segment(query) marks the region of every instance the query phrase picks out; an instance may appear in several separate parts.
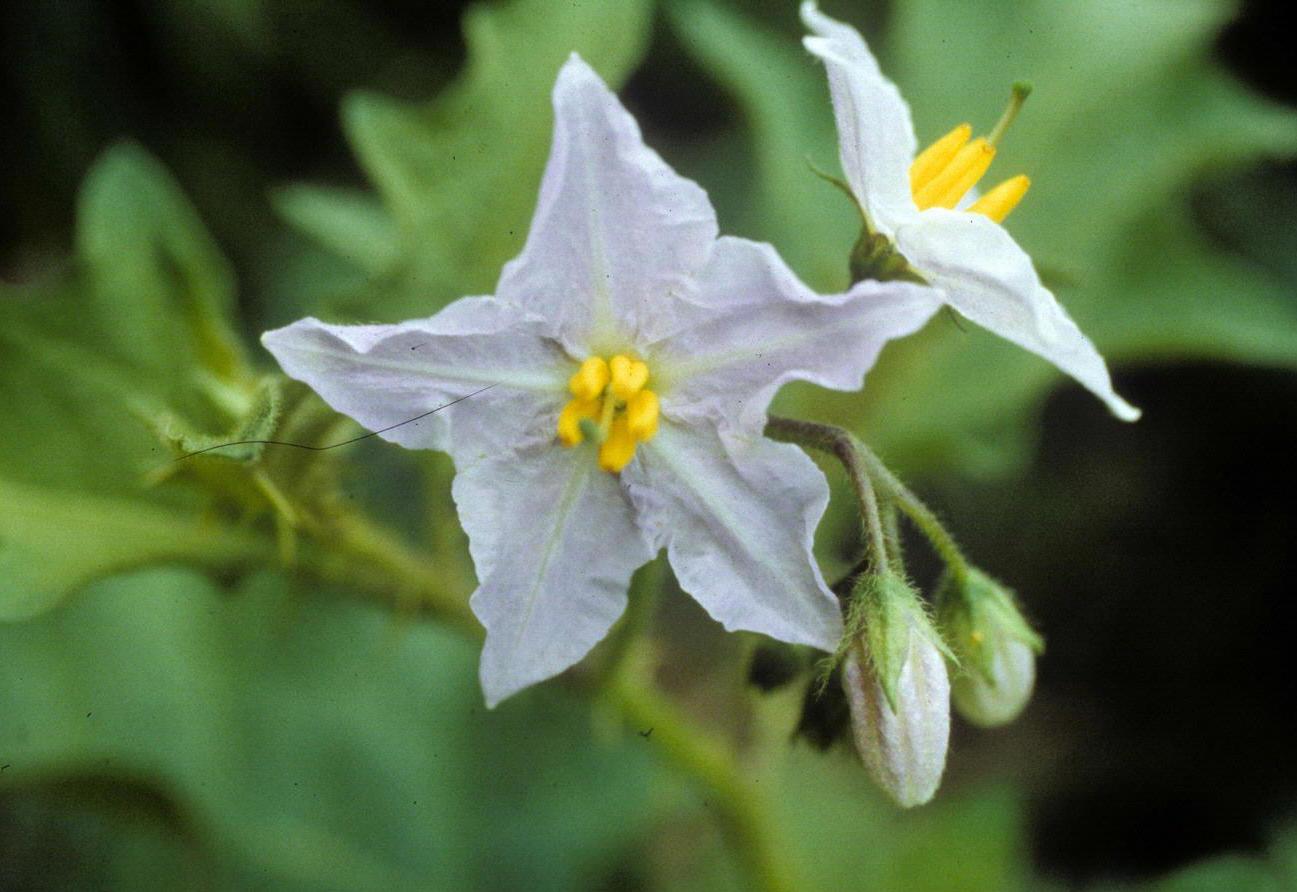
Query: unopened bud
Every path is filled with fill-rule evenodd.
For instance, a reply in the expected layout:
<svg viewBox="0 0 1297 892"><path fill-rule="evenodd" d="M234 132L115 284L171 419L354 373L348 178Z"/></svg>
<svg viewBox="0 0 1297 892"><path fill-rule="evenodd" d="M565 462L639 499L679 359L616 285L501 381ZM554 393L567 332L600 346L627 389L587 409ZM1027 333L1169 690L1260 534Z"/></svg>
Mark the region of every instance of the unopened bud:
<svg viewBox="0 0 1297 892"><path fill-rule="evenodd" d="M938 598L938 616L947 641L960 661L961 670L952 681L953 702L959 713L975 725L993 727L1009 723L1022 712L1031 696L1035 679L1035 657L1043 648L1043 643L1021 614L1010 591L980 571L970 569L959 583L948 577L942 583Z"/></svg>
<svg viewBox="0 0 1297 892"><path fill-rule="evenodd" d="M899 577L886 575L859 586L859 594L868 597L865 632L853 641L843 666L843 684L850 709L856 747L869 774L897 804L907 808L927 803L937 791L945 765L950 723L950 684L940 638L929 622L912 589Z"/></svg>

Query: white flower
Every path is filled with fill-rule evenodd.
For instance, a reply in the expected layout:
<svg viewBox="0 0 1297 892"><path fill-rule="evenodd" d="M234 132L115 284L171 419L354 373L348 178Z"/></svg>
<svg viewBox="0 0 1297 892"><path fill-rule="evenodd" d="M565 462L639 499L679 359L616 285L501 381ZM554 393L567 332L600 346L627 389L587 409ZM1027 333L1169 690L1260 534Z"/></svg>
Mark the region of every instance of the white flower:
<svg viewBox="0 0 1297 892"><path fill-rule="evenodd" d="M1050 361L1105 401L1113 413L1125 420L1135 420L1141 413L1115 393L1102 358L1040 280L1028 256L999 224L1025 194L1030 181L1019 175L999 185L963 209L959 208L994 157L994 139L970 140L971 128L962 124L916 157L917 144L908 107L894 84L884 76L858 31L824 15L809 0L800 7L803 21L814 34L803 39L808 50L825 61L839 135L840 160L850 189L874 230L889 239L913 269L940 293L944 301L969 319Z"/></svg>
<svg viewBox="0 0 1297 892"><path fill-rule="evenodd" d="M334 407L375 431L491 385L491 389L383 436L406 447L447 450L458 469L453 491L480 583L470 605L488 631L479 673L489 706L578 662L607 632L626 607L628 582L634 570L664 547L681 585L727 628L757 631L781 640L833 650L842 631L839 609L811 555L812 535L829 498L824 477L801 449L762 437L768 403L783 382L797 378L840 389L856 389L885 342L919 328L938 304L927 289L903 284L862 283L843 296L818 297L798 281L768 245L718 236L714 213L703 190L676 174L642 142L637 124L589 67L574 54L561 71L554 90L555 126L552 149L526 247L503 271L494 297L462 298L431 318L394 325L331 326L309 318L262 337L288 374L311 385Z"/></svg>

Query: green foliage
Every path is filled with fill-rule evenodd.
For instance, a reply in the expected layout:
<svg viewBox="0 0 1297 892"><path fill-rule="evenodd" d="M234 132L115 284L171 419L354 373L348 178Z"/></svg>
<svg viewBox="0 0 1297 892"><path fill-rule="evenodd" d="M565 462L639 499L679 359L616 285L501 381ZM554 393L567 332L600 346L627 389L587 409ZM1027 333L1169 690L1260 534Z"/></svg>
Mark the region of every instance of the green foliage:
<svg viewBox="0 0 1297 892"><path fill-rule="evenodd" d="M1188 197L1195 182L1267 156L1291 156L1297 149L1297 117L1257 99L1228 77L1211 58L1211 42L1233 7L1217 0L1121 7L1105 3L997 2L958 4L917 0L896 5L883 42L875 48L912 107L921 144L963 120L988 130L1015 79L1030 78L1036 91L1006 139L991 176L1029 172L1033 190L1008 222L1078 322L1119 370L1122 362L1198 357L1297 365L1297 303L1275 277L1209 244L1192 220ZM821 287L842 287L846 281L846 258L857 229L850 205L806 172L806 155L825 167L837 154L823 71L806 60L792 40L765 32L740 16L707 2L682 2L671 7L683 41L739 102L754 140L759 171L751 217L736 222L739 231L773 241L808 280ZM1023 457L1029 415L1058 376L1042 361L940 315L924 334L895 347L872 377L865 397L815 398L839 422L870 431L870 441L911 468L950 464L991 470ZM811 391L800 387L784 406L810 406Z"/></svg>
<svg viewBox="0 0 1297 892"><path fill-rule="evenodd" d="M96 351L116 355L161 387L176 392L190 387L193 376L201 371L225 381L246 373L244 354L228 323L235 304L233 274L189 202L159 163L134 144L122 144L105 152L85 179L78 202L76 253L85 302L76 315L78 323L100 333Z"/></svg>
<svg viewBox="0 0 1297 892"><path fill-rule="evenodd" d="M838 890L859 889L874 892L923 892L938 889L948 892L1009 892L1038 887L1028 884L1023 861L1023 804L1014 793L1001 787L989 786L954 794L945 791L924 808L900 812L870 784L853 753L819 754L801 747L782 757L777 779L780 822L808 889ZM690 876L670 888L693 890L744 890L722 859L714 855Z"/></svg>
<svg viewBox="0 0 1297 892"><path fill-rule="evenodd" d="M264 544L249 531L202 523L196 503L175 493L145 492L143 474L164 465L172 456L151 428L218 432L222 418L233 424L250 399L251 376L228 321L233 299L231 274L193 210L166 172L139 148L125 144L106 153L87 178L79 204L76 257L67 270L35 285L5 290L0 305L0 340L6 356L0 366L0 401L7 407L9 427L0 447L0 619L22 618L47 608L70 591L108 572L159 560L184 559L215 567L244 565L266 558Z"/></svg>
<svg viewBox="0 0 1297 892"><path fill-rule="evenodd" d="M457 80L428 104L411 105L372 93L353 93L343 103L343 121L349 142L382 199L383 212L355 195L300 185L280 195L277 207L291 223L360 266L373 280L359 295L334 295L334 303L370 319L394 320L429 315L453 299L467 294L490 293L503 265L523 244L549 146L552 112L548 98L555 74L570 52L578 52L616 89L638 62L646 44L651 5L647 0L611 0L557 4L542 0L519 0L509 4L470 7L463 22L469 61Z"/></svg>
<svg viewBox="0 0 1297 892"><path fill-rule="evenodd" d="M265 536L249 525L233 523L234 515L284 511L286 494L304 493L303 515L330 490L317 486L332 465L280 454L264 457L255 445L180 465L171 460L183 453L229 440L269 438L273 434L311 444L329 436L339 422L302 387L256 377L233 330L234 285L228 265L170 175L142 149L127 143L108 150L88 175L78 205L75 256L66 269L27 287L5 288L0 305L0 401L9 409L9 428L0 448L0 620L22 619L47 609L79 587L106 574L159 561L182 560L217 569L254 566L275 554ZM202 480L208 494L160 483L176 477Z"/></svg>
<svg viewBox="0 0 1297 892"><path fill-rule="evenodd" d="M60 609L24 625L0 626L7 681L0 688L1 815L11 798L55 803L101 776L134 779L135 791L117 789L111 801L151 800L142 828L122 819L122 837L170 838L172 875L158 880L158 865L139 858L113 888L190 888L186 872L196 858L215 888L340 889L566 889L587 886L610 868L650 819L648 748L635 736L618 744L593 742L584 709L553 686L532 692L498 711L484 710L476 680L477 646L430 623L398 628L386 613L351 600L292 592L280 575L258 575L230 593L192 572L160 568L99 583ZM85 872L70 885L102 887L89 839L65 840ZM112 870L126 870L130 846L117 846ZM0 873L19 869L8 858Z"/></svg>

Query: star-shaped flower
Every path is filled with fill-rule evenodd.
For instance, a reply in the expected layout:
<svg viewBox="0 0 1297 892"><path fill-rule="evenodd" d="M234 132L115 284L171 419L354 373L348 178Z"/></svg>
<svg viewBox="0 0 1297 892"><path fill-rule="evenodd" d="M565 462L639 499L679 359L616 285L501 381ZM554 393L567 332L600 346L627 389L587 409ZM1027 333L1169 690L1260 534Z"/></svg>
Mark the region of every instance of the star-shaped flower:
<svg viewBox="0 0 1297 892"><path fill-rule="evenodd" d="M839 137L840 159L847 182L871 229L890 243L912 270L939 292L945 302L976 323L1049 360L1103 400L1120 419L1135 420L1141 413L1114 392L1104 360L1039 279L1029 257L1000 224L1026 192L1030 183L1024 175L1009 179L961 209L995 155L995 137L972 139L969 125L960 125L916 157L917 143L908 107L896 87L884 75L857 30L823 14L808 0L801 7L802 19L814 35L803 38L806 48L826 63Z"/></svg>
<svg viewBox="0 0 1297 892"><path fill-rule="evenodd" d="M262 338L288 374L311 385L332 406L376 431L491 385L488 390L383 436L406 447L447 450L457 466L453 492L480 582L470 605L488 631L479 673L489 706L576 663L603 637L624 610L631 573L664 547L681 586L724 626L833 650L843 630L839 610L811 555L812 535L829 499L825 478L800 448L763 437L767 405L782 383L796 378L839 389L856 389L885 342L919 328L939 304L928 288L901 283L861 283L843 295L818 296L801 284L768 245L718 236L715 215L703 190L675 173L643 143L636 123L591 69L575 55L563 66L554 89L555 127L551 153L526 247L503 271L494 297L464 297L431 318L392 325L334 326L308 317Z"/></svg>

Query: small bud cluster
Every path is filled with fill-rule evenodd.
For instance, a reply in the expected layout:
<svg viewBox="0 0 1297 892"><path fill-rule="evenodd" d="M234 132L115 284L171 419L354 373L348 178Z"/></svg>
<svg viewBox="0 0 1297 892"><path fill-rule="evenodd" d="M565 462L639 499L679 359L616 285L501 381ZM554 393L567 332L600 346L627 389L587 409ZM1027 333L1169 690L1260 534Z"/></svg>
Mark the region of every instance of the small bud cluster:
<svg viewBox="0 0 1297 892"><path fill-rule="evenodd" d="M834 588L846 606L845 631L836 653L823 667L822 683L807 704L830 702L824 693L829 679L839 673L856 748L869 774L902 807L918 806L933 798L943 774L950 729L951 703L973 724L988 728L1008 723L1024 709L1034 686L1035 658L1044 645L1019 611L1011 591L971 565L935 515L857 438L843 430L802 422L785 422L781 428L840 458L851 479L858 498L867 547L861 575ZM935 592L935 622L919 593L907 578L895 518L903 512L925 536L948 567ZM806 707L801 727L822 729L814 708Z"/></svg>
<svg viewBox="0 0 1297 892"><path fill-rule="evenodd" d="M852 591L847 633L842 654L842 684L847 697L855 745L870 776L897 804L908 808L926 803L934 796L944 770L950 726L951 701L964 718L983 728L1007 724L1023 710L1033 689L1035 655L1042 650L1042 641L1022 616L1010 591L977 569L962 567L962 573L948 572L937 589L937 624L932 623L916 590L894 569L864 573Z"/></svg>

